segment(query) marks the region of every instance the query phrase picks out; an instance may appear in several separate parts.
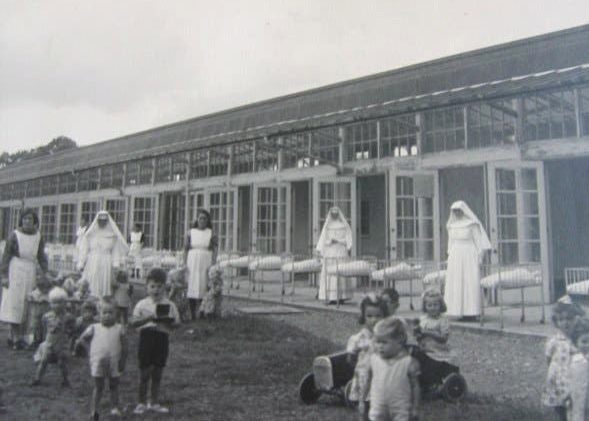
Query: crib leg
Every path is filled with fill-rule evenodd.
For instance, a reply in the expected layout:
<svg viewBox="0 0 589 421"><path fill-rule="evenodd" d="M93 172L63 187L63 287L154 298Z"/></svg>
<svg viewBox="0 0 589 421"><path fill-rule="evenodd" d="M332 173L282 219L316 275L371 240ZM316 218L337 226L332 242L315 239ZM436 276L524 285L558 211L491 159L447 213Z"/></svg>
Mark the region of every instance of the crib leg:
<svg viewBox="0 0 589 421"><path fill-rule="evenodd" d="M525 289L521 288L521 308L522 312L520 320L521 324L522 323L525 321L525 313L524 294L524 290Z"/></svg>
<svg viewBox="0 0 589 421"><path fill-rule="evenodd" d="M413 312L414 309L413 302L413 282L414 281L410 280L410 308Z"/></svg>
<svg viewBox="0 0 589 421"><path fill-rule="evenodd" d="M545 323L545 310L544 293L544 289L542 283L540 284L541 294L541 305L542 307L541 312L541 316L540 323L543 324Z"/></svg>
<svg viewBox="0 0 589 421"><path fill-rule="evenodd" d="M481 287L481 293L480 302L481 306L480 325L481 327L484 326L484 320L485 300L485 289Z"/></svg>
<svg viewBox="0 0 589 421"><path fill-rule="evenodd" d="M499 288L498 294L499 292L499 296L500 314L500 325L502 330L504 328L503 311L503 290L499 285L498 290Z"/></svg>

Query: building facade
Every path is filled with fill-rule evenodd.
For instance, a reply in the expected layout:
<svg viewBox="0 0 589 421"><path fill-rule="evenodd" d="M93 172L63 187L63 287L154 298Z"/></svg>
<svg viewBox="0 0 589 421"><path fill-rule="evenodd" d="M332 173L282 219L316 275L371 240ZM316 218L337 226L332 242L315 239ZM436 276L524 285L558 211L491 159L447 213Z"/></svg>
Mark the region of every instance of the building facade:
<svg viewBox="0 0 589 421"><path fill-rule="evenodd" d="M126 236L133 224L141 225L149 248L180 249L197 207L210 209L221 249L273 253L312 253L329 206L339 205L354 230L354 253L382 258L444 260L447 249L446 223L452 201L465 200L486 226L494 248L490 258L493 263L541 262L546 277L546 293L555 298L562 288L564 267L589 264L589 156L589 25L462 54L224 111L21 163L0 170L0 233L3 239L15 226L22 206L38 209L42 233L48 242L72 243L82 217L90 221L99 209L107 209Z"/></svg>

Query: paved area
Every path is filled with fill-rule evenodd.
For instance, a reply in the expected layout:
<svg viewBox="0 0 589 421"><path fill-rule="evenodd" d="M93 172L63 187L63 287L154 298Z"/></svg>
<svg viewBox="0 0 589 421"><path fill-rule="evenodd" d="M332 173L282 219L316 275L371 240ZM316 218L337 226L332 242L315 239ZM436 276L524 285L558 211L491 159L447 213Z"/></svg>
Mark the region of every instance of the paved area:
<svg viewBox="0 0 589 421"><path fill-rule="evenodd" d="M278 304L297 308L321 311L335 311L351 313L357 313L360 300L369 289L361 288L354 290L353 298L339 306L327 304L316 299L317 291L306 279L296 280L294 284L294 291L290 282L285 282L283 295L281 280L276 280L252 283L246 278L242 276L232 280L228 278L225 282L225 294L230 297L239 299L259 301L268 304ZM541 323L542 315L542 308L537 301L525 306L525 320L521 322L521 306L518 300L513 297L508 302L509 306L505 306L503 313L503 329L501 325L501 314L500 307L496 305L486 305L484 310L485 314L482 325L479 321L467 322L451 320L452 326L460 329L477 330L487 333L527 335L545 337L551 336L556 332L550 320L550 305L545 305L545 323ZM398 315L408 318L415 318L421 315L421 300L417 294L411 298L402 293ZM412 301L414 311L409 307Z"/></svg>

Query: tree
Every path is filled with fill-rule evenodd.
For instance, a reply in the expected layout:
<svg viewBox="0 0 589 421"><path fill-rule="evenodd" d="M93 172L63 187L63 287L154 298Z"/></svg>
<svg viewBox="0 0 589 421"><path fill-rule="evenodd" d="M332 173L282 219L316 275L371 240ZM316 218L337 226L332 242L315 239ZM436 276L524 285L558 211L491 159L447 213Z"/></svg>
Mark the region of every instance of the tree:
<svg viewBox="0 0 589 421"><path fill-rule="evenodd" d="M10 165L30 159L54 154L69 149L76 148L78 147L75 141L68 137L64 136L58 136L50 141L48 144L28 150L20 150L12 154L3 151L0 155L0 169Z"/></svg>

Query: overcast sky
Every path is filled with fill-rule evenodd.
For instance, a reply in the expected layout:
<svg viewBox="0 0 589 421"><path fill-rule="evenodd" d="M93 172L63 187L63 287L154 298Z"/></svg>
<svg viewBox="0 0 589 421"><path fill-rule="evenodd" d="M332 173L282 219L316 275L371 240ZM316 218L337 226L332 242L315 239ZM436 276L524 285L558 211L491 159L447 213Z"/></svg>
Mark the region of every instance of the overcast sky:
<svg viewBox="0 0 589 421"><path fill-rule="evenodd" d="M0 0L0 151L12 152L41 145L60 135L71 137L81 146L228 108L478 48L589 23L587 0L554 1L538 0L497 0L481 2L470 0L367 0L363 1L333 0L140 1L122 0L80 1Z"/></svg>

